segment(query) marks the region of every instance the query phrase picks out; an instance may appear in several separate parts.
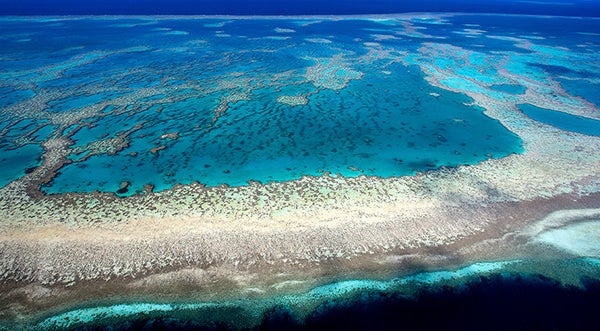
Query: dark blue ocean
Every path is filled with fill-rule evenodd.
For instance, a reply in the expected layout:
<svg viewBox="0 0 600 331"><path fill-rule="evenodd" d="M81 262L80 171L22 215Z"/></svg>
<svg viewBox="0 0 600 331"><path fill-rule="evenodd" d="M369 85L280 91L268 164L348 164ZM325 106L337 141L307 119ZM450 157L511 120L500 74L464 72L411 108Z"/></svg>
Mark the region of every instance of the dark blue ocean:
<svg viewBox="0 0 600 331"><path fill-rule="evenodd" d="M307 15L378 14L412 12L451 12L496 13L594 17L600 16L600 0L553 0L531 1L487 0L423 0L419 1L409 0L332 0L328 1L314 0L287 1L277 0L258 0L254 1L242 0L117 0L57 0L53 1L33 0L1 0L0 5L0 14L5 15L146 15L212 15L216 14L237 15Z"/></svg>
<svg viewBox="0 0 600 331"><path fill-rule="evenodd" d="M584 278L581 287L565 286L552 279L534 274L500 273L491 275L472 278L455 286L423 286L416 295L410 296L385 291L367 290L342 298L328 300L300 316L288 305L276 304L261 314L257 326L240 328L236 323L247 319L250 311L234 307L223 307L206 311L202 309L161 313L149 312L118 319L102 319L97 323L85 324L76 330L107 330L115 331L138 330L358 330L558 330L598 330L597 319L597 308L600 304L600 282L596 279Z"/></svg>

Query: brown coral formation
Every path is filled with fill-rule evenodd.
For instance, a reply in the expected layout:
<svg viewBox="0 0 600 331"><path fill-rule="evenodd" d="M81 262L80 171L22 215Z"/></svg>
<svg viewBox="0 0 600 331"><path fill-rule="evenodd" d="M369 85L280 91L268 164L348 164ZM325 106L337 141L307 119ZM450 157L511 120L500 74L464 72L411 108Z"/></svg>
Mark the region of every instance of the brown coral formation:
<svg viewBox="0 0 600 331"><path fill-rule="evenodd" d="M172 132L170 133L161 134L160 139L166 139L177 140L179 136L179 132Z"/></svg>
<svg viewBox="0 0 600 331"><path fill-rule="evenodd" d="M166 149L166 146L164 145L160 145L162 146L155 147L150 149L149 152L153 154L157 154L160 151Z"/></svg>

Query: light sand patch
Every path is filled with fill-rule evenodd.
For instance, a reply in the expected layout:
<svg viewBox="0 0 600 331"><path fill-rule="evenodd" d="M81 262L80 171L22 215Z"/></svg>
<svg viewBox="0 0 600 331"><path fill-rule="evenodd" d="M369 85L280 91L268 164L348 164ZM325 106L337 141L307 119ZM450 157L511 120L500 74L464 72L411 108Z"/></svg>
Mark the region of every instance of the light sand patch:
<svg viewBox="0 0 600 331"><path fill-rule="evenodd" d="M305 76L307 80L312 82L315 87L328 89L337 90L345 88L351 80L361 79L364 74L351 68L347 60L344 59L343 54L338 54L330 58L306 58L316 62L313 66L307 68L306 71Z"/></svg>
<svg viewBox="0 0 600 331"><path fill-rule="evenodd" d="M181 31L174 30L170 31L164 32L165 35L187 35L191 34L187 31Z"/></svg>
<svg viewBox="0 0 600 331"><path fill-rule="evenodd" d="M536 237L536 240L543 243L548 244L576 255L584 257L600 257L600 220L595 220L566 226L556 229L552 229L542 233Z"/></svg>
<svg viewBox="0 0 600 331"><path fill-rule="evenodd" d="M305 38L304 40L312 43L327 44L333 43L332 42L332 41L328 39L322 38Z"/></svg>
<svg viewBox="0 0 600 331"><path fill-rule="evenodd" d="M308 103L308 99L304 96L281 96L277 98L277 102L291 106L296 106L307 105Z"/></svg>
<svg viewBox="0 0 600 331"><path fill-rule="evenodd" d="M293 37L287 36L264 36L266 37L253 38L249 38L249 40L279 40L283 41L284 40L288 40L292 38Z"/></svg>
<svg viewBox="0 0 600 331"><path fill-rule="evenodd" d="M277 33L295 33L296 31L292 29L286 28L280 28L278 27L273 30Z"/></svg>
<svg viewBox="0 0 600 331"><path fill-rule="evenodd" d="M375 39L377 41L394 40L400 39L400 38L394 35L376 34L372 34L371 37Z"/></svg>
<svg viewBox="0 0 600 331"><path fill-rule="evenodd" d="M211 23L204 24L203 26L209 28L220 28L225 26L225 25L230 23L234 21L228 20L227 21L223 21L219 22Z"/></svg>

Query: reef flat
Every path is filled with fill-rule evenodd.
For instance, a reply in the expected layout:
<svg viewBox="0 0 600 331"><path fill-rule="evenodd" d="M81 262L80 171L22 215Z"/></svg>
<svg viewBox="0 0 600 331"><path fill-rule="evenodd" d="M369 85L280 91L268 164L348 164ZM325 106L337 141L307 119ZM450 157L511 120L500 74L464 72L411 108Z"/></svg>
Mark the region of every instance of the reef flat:
<svg viewBox="0 0 600 331"><path fill-rule="evenodd" d="M0 315L7 328L66 328L114 322L149 313L159 317L201 311L204 318L236 316L233 327L256 327L269 309L283 304L300 317L329 300L369 290L406 294L425 284L456 284L472 276L504 271L539 274L569 286L584 286L583 277L598 278L600 216L600 137L593 128L600 111L593 99L600 80L598 19L445 14L418 14L375 17L200 18L1 18L2 38L13 46L0 52L0 96L4 186L0 190ZM34 41L61 35L80 29L58 47ZM580 124L562 126L565 117ZM560 22L561 29L543 23Z"/></svg>

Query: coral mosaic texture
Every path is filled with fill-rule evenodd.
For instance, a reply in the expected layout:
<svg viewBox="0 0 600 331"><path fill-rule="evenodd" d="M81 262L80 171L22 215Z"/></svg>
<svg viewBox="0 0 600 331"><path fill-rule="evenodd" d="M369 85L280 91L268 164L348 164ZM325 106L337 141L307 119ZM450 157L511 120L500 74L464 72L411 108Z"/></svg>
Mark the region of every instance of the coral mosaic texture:
<svg viewBox="0 0 600 331"><path fill-rule="evenodd" d="M257 327L270 321L264 317L285 313L312 326L335 303L368 293L410 296L432 286L457 286L476 278L510 273L539 275L575 290L600 279L600 19L466 14L413 14L409 15L304 17L0 17L0 200L0 329L60 329L135 325L173 318L204 326Z"/></svg>

